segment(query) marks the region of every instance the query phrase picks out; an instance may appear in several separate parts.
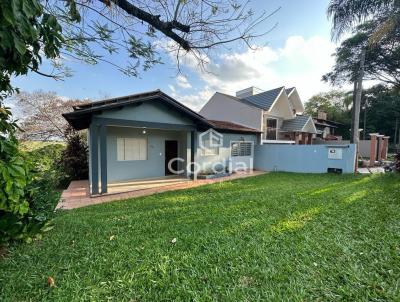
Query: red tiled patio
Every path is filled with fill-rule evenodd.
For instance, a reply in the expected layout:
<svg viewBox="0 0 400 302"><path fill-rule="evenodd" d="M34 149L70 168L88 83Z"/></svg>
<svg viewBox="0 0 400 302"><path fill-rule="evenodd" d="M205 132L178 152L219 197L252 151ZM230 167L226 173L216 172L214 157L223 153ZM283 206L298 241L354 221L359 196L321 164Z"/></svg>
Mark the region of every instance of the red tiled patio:
<svg viewBox="0 0 400 302"><path fill-rule="evenodd" d="M178 190L196 187L208 184L255 176L267 173L263 171L249 171L236 173L229 176L219 178L199 180L194 181L179 177L168 177L153 179L129 181L112 184L108 185L109 189L109 193L102 195L91 197L89 193L89 185L88 180L72 181L67 190L63 191L62 195L56 209L72 209L97 204L114 201L144 196L167 191Z"/></svg>

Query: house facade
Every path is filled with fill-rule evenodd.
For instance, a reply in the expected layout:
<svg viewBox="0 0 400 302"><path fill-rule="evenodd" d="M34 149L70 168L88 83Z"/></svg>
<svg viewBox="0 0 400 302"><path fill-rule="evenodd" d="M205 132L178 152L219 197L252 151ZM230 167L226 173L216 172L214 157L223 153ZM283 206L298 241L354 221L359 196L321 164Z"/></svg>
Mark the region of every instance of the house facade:
<svg viewBox="0 0 400 302"><path fill-rule="evenodd" d="M203 116L209 119L216 119L224 121L229 121L256 129L262 132L260 144L311 144L313 137L317 134L317 130L311 116L303 114L304 108L298 93L295 87L287 89L283 86L271 90L265 91L252 87L236 92L236 96L229 95L217 92L210 99L199 112Z"/></svg>
<svg viewBox="0 0 400 302"><path fill-rule="evenodd" d="M343 124L329 120L328 121L326 112L321 111L317 111L317 116L313 118L314 123L318 132L316 137L317 139L328 140L342 140L342 136L336 134L335 131L341 126L343 126Z"/></svg>
<svg viewBox="0 0 400 302"><path fill-rule="evenodd" d="M204 173L210 169L221 170L233 170L246 167L251 170L254 153L254 145L260 138L260 130L231 122L207 119L160 91L148 92L100 101L74 107L74 111L63 115L72 127L77 130L88 129L89 153L89 177L90 191L92 195L107 193L107 184L138 179L147 179L175 175L183 177L195 177L199 173ZM211 129L217 136L217 143L207 135Z"/></svg>

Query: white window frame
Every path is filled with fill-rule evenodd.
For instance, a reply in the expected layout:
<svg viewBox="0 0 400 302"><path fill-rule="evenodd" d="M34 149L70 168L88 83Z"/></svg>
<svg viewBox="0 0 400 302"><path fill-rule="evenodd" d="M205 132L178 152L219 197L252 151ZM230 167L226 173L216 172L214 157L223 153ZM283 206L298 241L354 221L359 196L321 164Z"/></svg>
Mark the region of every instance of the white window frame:
<svg viewBox="0 0 400 302"><path fill-rule="evenodd" d="M146 137L117 137L117 161L143 161L148 160L148 138ZM126 144L126 140L133 140L144 141L144 144L142 145L138 141L139 154L137 155L135 159L135 155L130 155L133 157L132 159L127 156L126 151L127 153ZM121 158L119 148L121 140L123 140L124 147L123 148L123 155ZM145 149L142 155L141 146L146 146L145 147Z"/></svg>
<svg viewBox="0 0 400 302"><path fill-rule="evenodd" d="M274 117L266 116L264 120L265 126L263 130L264 132L264 140L273 141L278 140L278 129L279 119ZM272 119L276 121L275 135L275 139L271 139L267 137L268 129L268 119Z"/></svg>
<svg viewBox="0 0 400 302"><path fill-rule="evenodd" d="M230 141L230 157L253 157L254 155L254 141L246 141L242 140L240 141ZM232 144L234 144L235 143L239 143L237 144L245 143L249 143L251 144L250 151L251 149L250 155L233 155L232 152ZM240 151L240 148L239 149Z"/></svg>

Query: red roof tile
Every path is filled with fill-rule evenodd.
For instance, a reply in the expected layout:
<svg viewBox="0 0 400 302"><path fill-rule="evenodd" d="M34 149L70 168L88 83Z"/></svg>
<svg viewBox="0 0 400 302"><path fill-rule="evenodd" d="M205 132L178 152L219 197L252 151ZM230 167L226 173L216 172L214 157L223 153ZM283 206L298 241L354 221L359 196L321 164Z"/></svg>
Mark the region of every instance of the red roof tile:
<svg viewBox="0 0 400 302"><path fill-rule="evenodd" d="M259 130L241 125L234 123L226 121L212 120L207 120L218 130L223 130L227 131L227 130L231 131L240 132L261 133Z"/></svg>

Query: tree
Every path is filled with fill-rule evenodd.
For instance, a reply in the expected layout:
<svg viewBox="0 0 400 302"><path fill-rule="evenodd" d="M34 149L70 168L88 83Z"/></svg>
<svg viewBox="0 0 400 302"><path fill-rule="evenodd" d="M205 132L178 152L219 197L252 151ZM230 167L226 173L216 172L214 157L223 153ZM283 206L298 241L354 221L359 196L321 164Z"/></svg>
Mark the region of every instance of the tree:
<svg viewBox="0 0 400 302"><path fill-rule="evenodd" d="M67 139L67 145L65 149L62 153L61 160L60 164L67 177L71 180L77 180L88 179L88 147L85 139L82 134L74 130L69 126L65 135Z"/></svg>
<svg viewBox="0 0 400 302"><path fill-rule="evenodd" d="M362 89L362 84L364 73L364 66L367 48L372 45L380 42L385 35L391 34L400 23L400 2L397 0L386 0L382 1L370 0L331 0L328 10L328 16L333 20L332 37L337 40L346 32L353 29L358 24L363 23L368 19L373 20L376 26L368 38L368 44L362 46L358 58L358 70L354 76L353 106L351 134L351 142L358 144L359 140L359 119Z"/></svg>
<svg viewBox="0 0 400 302"><path fill-rule="evenodd" d="M66 99L59 96L52 92L36 91L31 93L27 92L22 92L14 95L12 99L16 104L19 109L21 118L19 124L21 130L18 133L19 138L23 140L39 140L43 141L54 140L64 140L66 131L68 127L66 120L62 117L62 113L71 111L73 106L75 106L89 102L87 101Z"/></svg>
<svg viewBox="0 0 400 302"><path fill-rule="evenodd" d="M368 47L368 41L376 27L376 22L370 21L357 27L351 37L344 40L336 50L335 55L336 60L335 65L332 71L323 76L323 80L331 83L337 85L354 82L356 80L359 68L359 60L362 49L366 47L366 53L364 69L364 79L369 80L378 80L384 83L400 87L400 27L398 27L389 34L385 35L380 41L380 43Z"/></svg>
<svg viewBox="0 0 400 302"><path fill-rule="evenodd" d="M30 71L58 79L69 73L68 66L63 65L62 57L68 56L93 65L101 61L110 63L127 75L138 76L140 66L145 70L161 61L157 51L159 44L153 43L168 38L172 43L178 60L181 53L192 53L200 64L204 64L212 51L220 47L236 41L242 41L247 47L251 47L253 39L270 31L259 32L257 27L272 15L265 12L256 13L248 7L249 2L238 3L234 0L178 0L174 1L158 0L12 0L0 2L0 37L2 42L0 46L0 93L10 93L15 90L10 81L11 77L26 74ZM47 72L40 69L43 58L51 60L56 72ZM129 59L127 64L117 64L115 58L125 54Z"/></svg>
<svg viewBox="0 0 400 302"><path fill-rule="evenodd" d="M396 119L400 119L400 109L399 94L396 89L387 85L376 85L364 91L363 100L367 107L367 116L366 133L371 133L378 132L390 136L390 141L396 144L396 135L395 131L396 123Z"/></svg>
<svg viewBox="0 0 400 302"><path fill-rule="evenodd" d="M351 117L350 113L352 100L351 97L351 93L337 90L333 90L328 92L323 92L313 96L305 104L305 113L312 116L317 116L318 111L323 111L327 113L327 117L331 120L343 124L342 128L338 129L337 134L339 134L345 139L349 137L349 133L348 130L350 126L351 122Z"/></svg>

